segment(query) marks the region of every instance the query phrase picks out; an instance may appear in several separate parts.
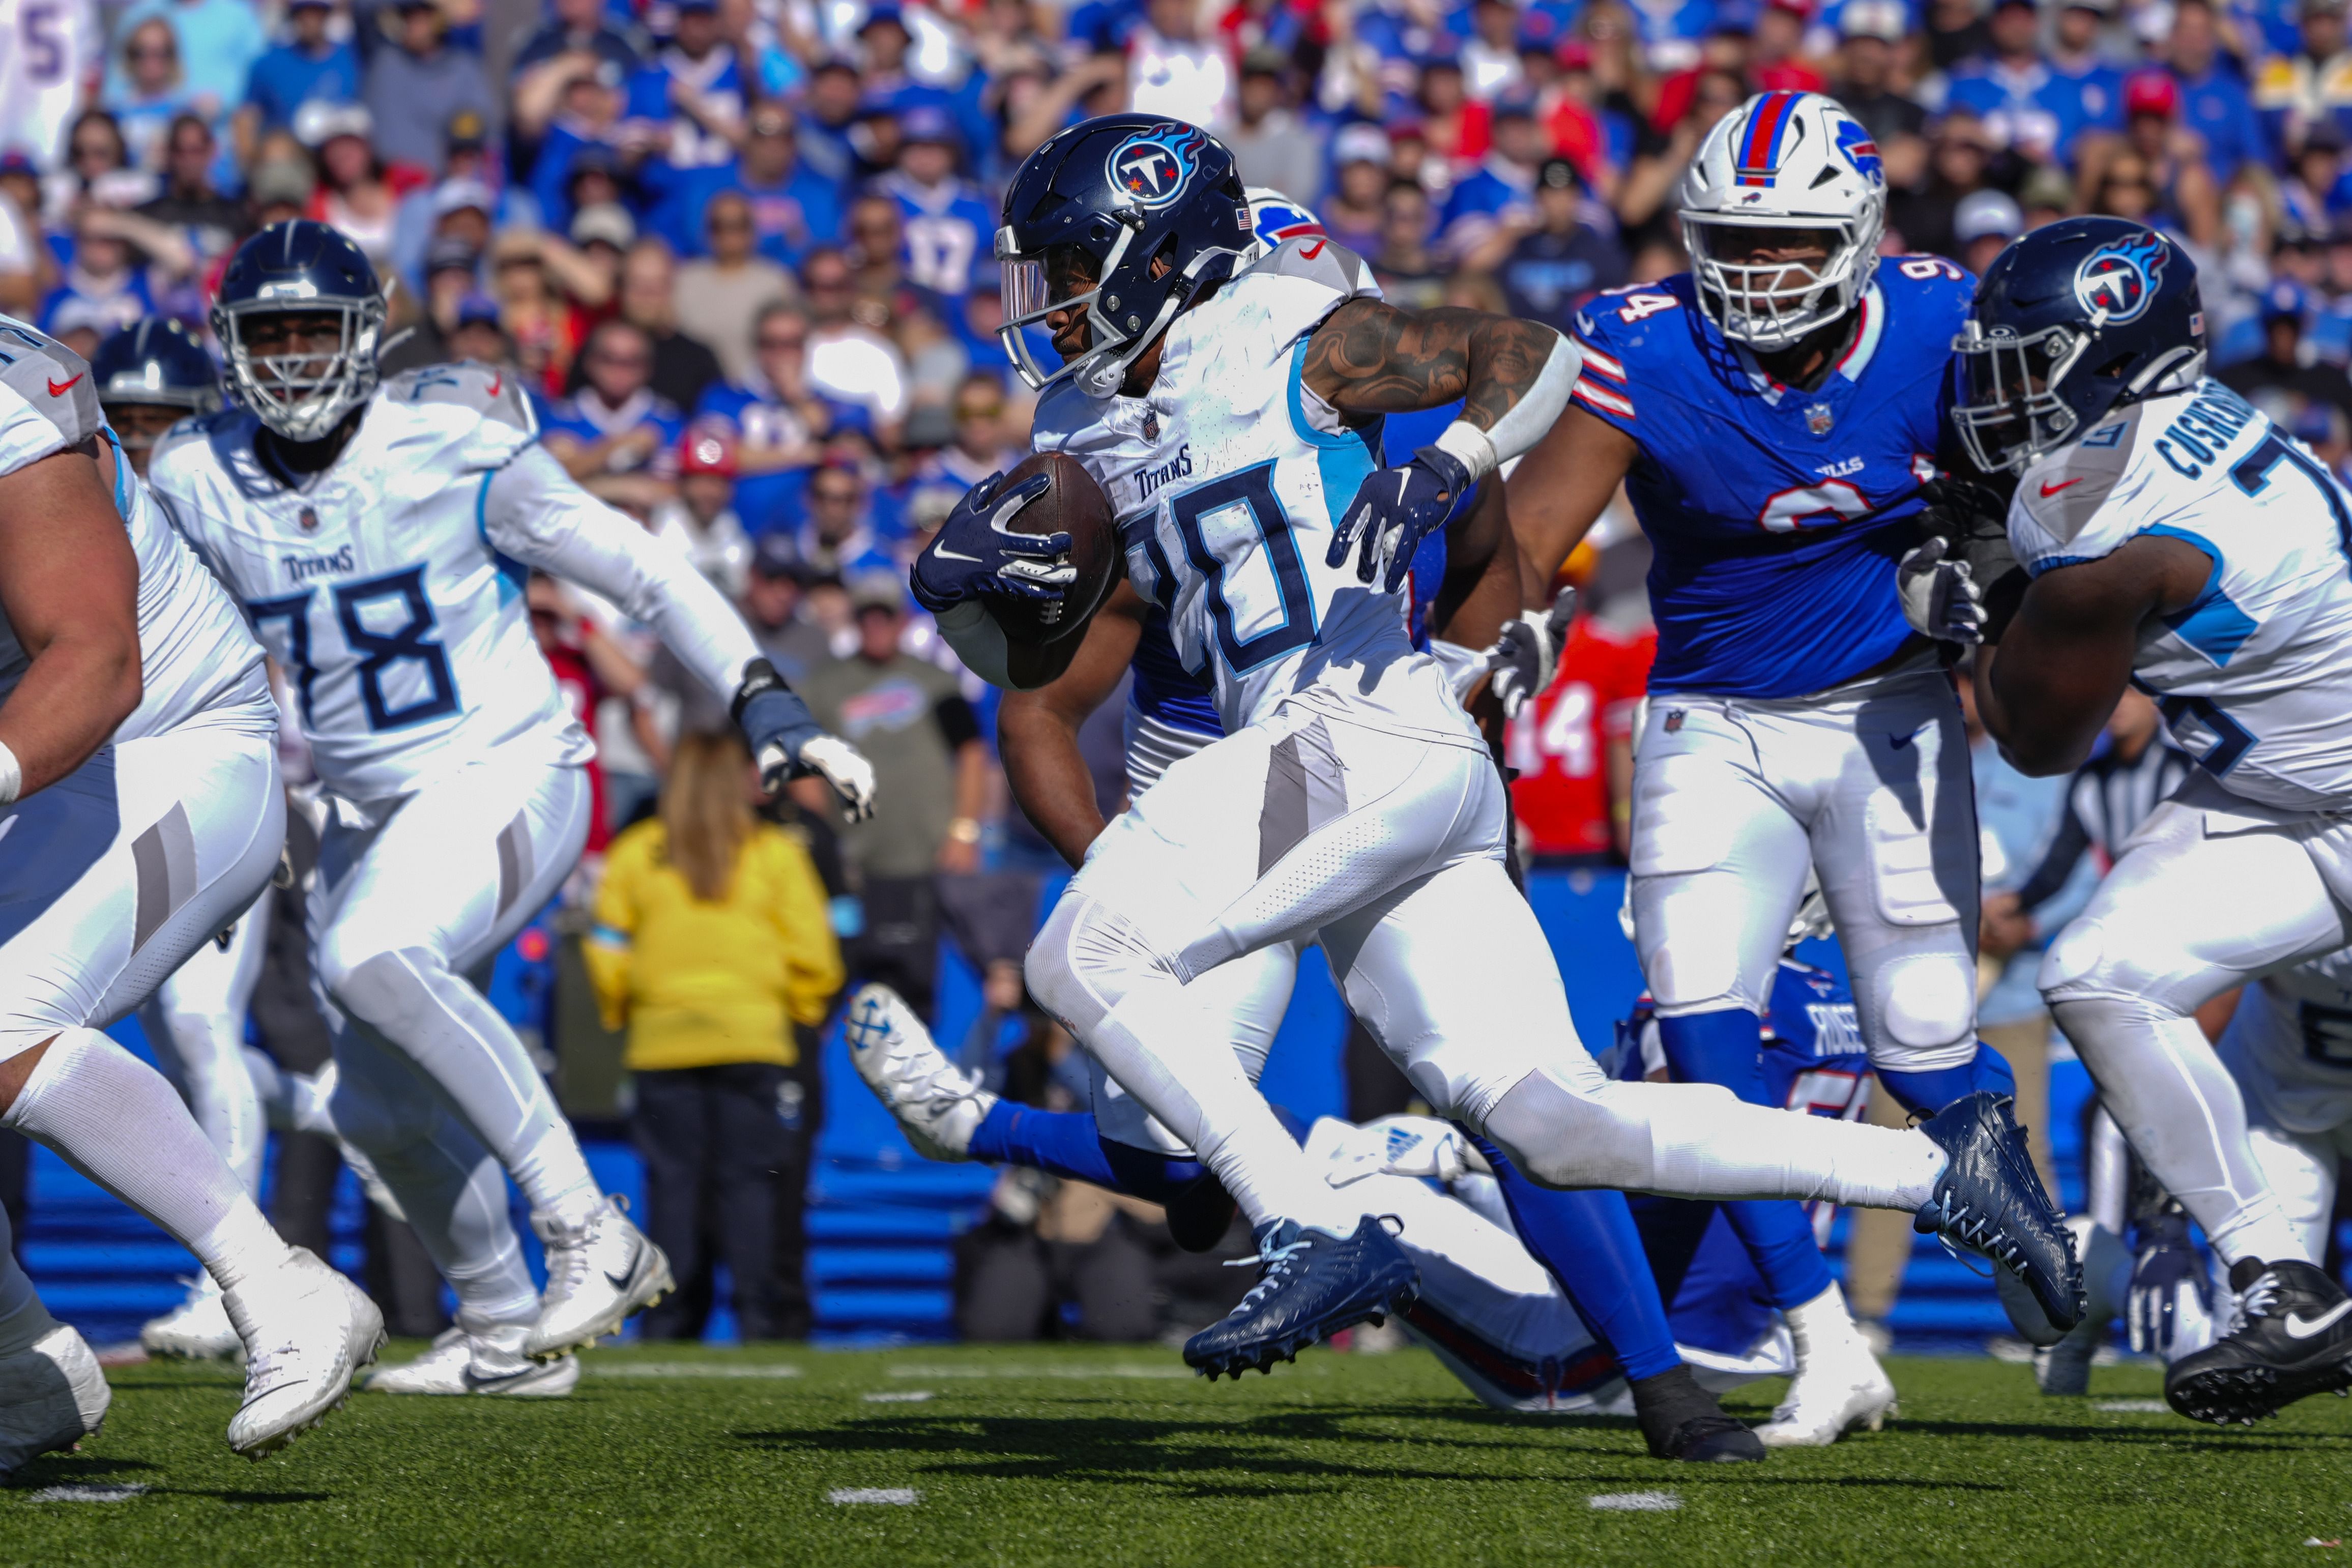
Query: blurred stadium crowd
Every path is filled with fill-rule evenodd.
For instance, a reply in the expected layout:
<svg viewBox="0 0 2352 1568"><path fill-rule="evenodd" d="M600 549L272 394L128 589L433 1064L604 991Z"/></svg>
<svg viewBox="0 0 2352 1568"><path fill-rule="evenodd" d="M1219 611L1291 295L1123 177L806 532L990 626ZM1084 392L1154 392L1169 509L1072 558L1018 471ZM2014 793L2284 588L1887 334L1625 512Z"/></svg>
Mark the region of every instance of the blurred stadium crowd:
<svg viewBox="0 0 2352 1568"><path fill-rule="evenodd" d="M1471 304L1567 326L1586 297L1682 268L1673 194L1706 128L1756 90L1827 89L1872 132L1893 193L1886 250L1937 252L1978 270L2021 231L2070 213L2111 212L2161 226L2195 257L2220 373L2346 473L2352 451L2352 52L2339 0L4 0L0 33L0 303L82 351L142 319L173 317L203 334L208 292L236 241L271 220L306 215L342 228L395 280L388 370L467 357L510 370L536 400L548 447L575 477L687 551L735 597L773 660L882 771L882 815L841 826L821 792L775 809L822 871L838 961L811 955L787 989L803 1059L841 977L888 980L928 1011L943 931L984 978L974 1058L1008 1061L1016 1093L1048 1099L1066 1078L1021 994L1018 960L1053 854L1011 805L992 751L993 700L902 597L906 565L964 489L1024 450L1030 400L996 342L995 193L1022 157L1088 114L1132 108L1207 125L1232 146L1246 182L1306 203L1402 305ZM1537 863L1612 864L1624 842L1629 717L1647 673L1646 550L1621 506L1573 565L1589 595L1557 683L1511 730L1523 847ZM725 719L643 631L551 581L530 590L542 646L598 733L605 817L590 847L650 811L679 746ZM2014 831L2015 888L2076 814L2052 780ZM1115 702L1089 731L1104 805L1122 795ZM2013 900L1992 950L2011 954L2036 940ZM805 1331L795 1285L758 1332ZM1029 1225L1038 1205L1008 1188L999 1212ZM774 1157L801 1180L806 1150Z"/></svg>

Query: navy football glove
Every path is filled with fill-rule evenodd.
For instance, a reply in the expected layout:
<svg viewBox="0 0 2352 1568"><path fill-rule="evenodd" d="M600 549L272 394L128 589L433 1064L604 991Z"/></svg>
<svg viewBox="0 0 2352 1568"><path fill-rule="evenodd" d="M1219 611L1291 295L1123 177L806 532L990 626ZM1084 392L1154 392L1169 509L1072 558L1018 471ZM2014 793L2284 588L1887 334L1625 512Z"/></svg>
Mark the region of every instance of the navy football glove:
<svg viewBox="0 0 2352 1568"><path fill-rule="evenodd" d="M2136 1352L2159 1355L2168 1363L2182 1350L2200 1349L2211 1334L2212 1299L2203 1263L2192 1247L2187 1217L2178 1213L2167 1213L2141 1222L2126 1309L2130 1344Z"/></svg>
<svg viewBox="0 0 2352 1568"><path fill-rule="evenodd" d="M1433 446L1419 448L1407 465L1375 471L1362 481L1327 552L1327 566L1339 567L1360 537L1361 548L1356 573L1360 582L1372 583L1377 569L1383 571L1382 590L1393 593L1402 585L1419 545L1429 534L1444 527L1462 509L1475 486L1466 466L1450 453Z"/></svg>
<svg viewBox="0 0 2352 1568"><path fill-rule="evenodd" d="M803 699L790 689L765 658L751 662L732 704L733 717L751 746L764 788L772 793L792 777L823 776L836 793L850 821L860 821L873 814L877 781L873 764L847 742L825 731L817 722Z"/></svg>
<svg viewBox="0 0 2352 1568"><path fill-rule="evenodd" d="M1034 534L1016 531L1011 523L1021 510L1050 489L1050 479L1038 473L1008 489L1003 474L994 474L972 489L954 508L916 563L909 578L916 600L934 615L981 595L1006 595L1039 599L1059 599L1076 574L1065 559L1073 546L1069 533Z"/></svg>

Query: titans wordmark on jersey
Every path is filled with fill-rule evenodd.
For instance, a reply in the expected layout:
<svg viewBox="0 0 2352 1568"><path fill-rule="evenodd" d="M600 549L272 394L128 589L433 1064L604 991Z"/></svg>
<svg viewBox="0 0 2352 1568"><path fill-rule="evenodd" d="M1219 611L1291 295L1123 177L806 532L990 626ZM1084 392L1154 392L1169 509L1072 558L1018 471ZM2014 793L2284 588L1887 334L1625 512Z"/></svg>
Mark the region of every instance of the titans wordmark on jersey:
<svg viewBox="0 0 2352 1568"><path fill-rule="evenodd" d="M1096 401L1066 384L1041 402L1032 438L1036 450L1061 450L1083 462L1110 499L1132 583L1165 614L1179 668L1213 686L1220 722L1230 734L1294 698L1352 719L1453 744L1481 743L1430 657L1416 651L1396 598L1324 562L1332 533L1362 479L1380 465L1380 426L1348 429L1301 381L1307 336L1347 300L1378 294L1362 261L1318 236L1286 242L1170 326L1157 381L1146 397Z"/></svg>
<svg viewBox="0 0 2352 1568"><path fill-rule="evenodd" d="M345 452L301 489L289 489L256 455L258 421L238 407L182 423L156 447L150 481L178 525L244 605L247 617L294 684L296 709L322 779L334 793L359 802L400 795L457 766L530 750L558 763L585 761L593 749L565 707L530 634L520 569L491 548L481 517L490 477L534 440L536 425L520 387L498 371L464 363L408 372L379 388Z"/></svg>
<svg viewBox="0 0 2352 1568"><path fill-rule="evenodd" d="M1911 636L1895 595L1895 565L1916 540L1907 524L1946 433L1950 342L1969 306L1968 275L1939 257L1886 258L1857 306L1854 337L1817 390L1779 384L1745 349L1727 342L1696 302L1688 274L1596 296L1574 320L1583 363L1574 401L1639 444L1626 483L1631 502L1655 551L1649 586L1660 637L1650 689L1764 699L1799 697L1845 683L1886 662Z"/></svg>
<svg viewBox="0 0 2352 1568"><path fill-rule="evenodd" d="M2352 805L2352 499L2315 456L2229 389L2209 379L2191 389L2134 405L2029 468L2020 480L2007 523L2017 556L2032 574L2105 556L2144 532L2185 541L2212 563L2200 597L2142 633L2133 679L2156 697L2174 737L2231 792L2265 805L2297 810L2340 810Z"/></svg>

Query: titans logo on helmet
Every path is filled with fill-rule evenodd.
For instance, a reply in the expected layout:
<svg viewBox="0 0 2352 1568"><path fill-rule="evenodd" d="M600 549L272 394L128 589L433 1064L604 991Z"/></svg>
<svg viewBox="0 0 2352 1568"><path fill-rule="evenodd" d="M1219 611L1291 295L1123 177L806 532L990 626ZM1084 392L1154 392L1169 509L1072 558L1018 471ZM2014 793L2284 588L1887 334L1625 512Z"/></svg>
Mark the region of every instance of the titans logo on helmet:
<svg viewBox="0 0 2352 1568"><path fill-rule="evenodd" d="M2124 323L2137 319L2155 298L2157 281L2171 256L2168 245L2152 231L2133 239L2100 247L2080 263L2074 278L2074 292L2081 307L2109 323Z"/></svg>
<svg viewBox="0 0 2352 1568"><path fill-rule="evenodd" d="M1196 128L1170 121L1126 139L1114 147L1106 166L1109 182L1142 208L1154 209L1172 204L1183 192L1199 165L1198 153L1207 134Z"/></svg>
<svg viewBox="0 0 2352 1568"><path fill-rule="evenodd" d="M1880 153L1869 132L1856 122L1847 121L1837 123L1835 135L1838 151L1861 176L1874 185L1883 185L1885 182Z"/></svg>

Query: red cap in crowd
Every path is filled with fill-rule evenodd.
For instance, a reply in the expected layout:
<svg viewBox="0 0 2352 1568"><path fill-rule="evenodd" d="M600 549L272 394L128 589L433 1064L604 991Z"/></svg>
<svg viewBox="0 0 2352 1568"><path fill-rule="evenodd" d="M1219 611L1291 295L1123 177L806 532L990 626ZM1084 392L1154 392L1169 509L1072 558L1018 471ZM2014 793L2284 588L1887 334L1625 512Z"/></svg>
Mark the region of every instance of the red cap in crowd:
<svg viewBox="0 0 2352 1568"><path fill-rule="evenodd" d="M2153 115L2168 119L2174 116L2179 107L2179 87L2170 75L2161 70L2148 69L2136 72L2127 79L2125 87L2125 105L2127 115Z"/></svg>
<svg viewBox="0 0 2352 1568"><path fill-rule="evenodd" d="M681 475L713 474L732 479L738 472L735 445L729 431L713 425L700 425L688 429L681 438L678 456L678 468Z"/></svg>

